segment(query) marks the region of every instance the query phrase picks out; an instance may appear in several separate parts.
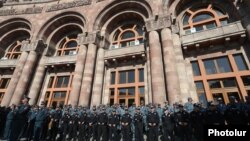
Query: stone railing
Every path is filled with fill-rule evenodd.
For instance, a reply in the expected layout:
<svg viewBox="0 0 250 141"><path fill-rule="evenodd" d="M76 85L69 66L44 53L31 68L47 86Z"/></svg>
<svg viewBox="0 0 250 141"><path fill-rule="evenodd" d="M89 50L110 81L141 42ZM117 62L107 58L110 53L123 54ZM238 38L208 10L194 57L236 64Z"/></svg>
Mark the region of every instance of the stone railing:
<svg viewBox="0 0 250 141"><path fill-rule="evenodd" d="M51 65L64 64L68 64L75 63L77 58L77 55L67 55L65 56L58 56L48 57L46 61L46 65Z"/></svg>
<svg viewBox="0 0 250 141"><path fill-rule="evenodd" d="M227 25L221 27L213 28L215 29L206 30L182 36L182 44L183 46L187 46L196 44L208 41L211 41L219 39L224 38L231 36L235 36L240 35L238 36L245 34L245 30L242 25L240 21L236 21L238 22L231 23Z"/></svg>
<svg viewBox="0 0 250 141"><path fill-rule="evenodd" d="M145 53L145 49L143 44L135 46L121 48L106 50L105 53L105 59L116 58L124 56L129 56L143 53L144 51Z"/></svg>
<svg viewBox="0 0 250 141"><path fill-rule="evenodd" d="M1 58L0 62L0 66L1 68L8 67L15 67L17 65L18 61L17 59L10 59L2 60Z"/></svg>

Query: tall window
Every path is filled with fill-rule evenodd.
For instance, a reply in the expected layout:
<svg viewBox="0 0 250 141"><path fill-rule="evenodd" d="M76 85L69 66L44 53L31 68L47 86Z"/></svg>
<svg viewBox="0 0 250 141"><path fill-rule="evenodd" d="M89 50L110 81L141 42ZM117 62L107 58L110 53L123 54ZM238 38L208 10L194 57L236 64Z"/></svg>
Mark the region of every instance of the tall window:
<svg viewBox="0 0 250 141"><path fill-rule="evenodd" d="M227 57L219 57L221 58L216 58L212 59L204 60L204 64L206 71L207 74L211 74L222 73L230 72L232 71L229 61Z"/></svg>
<svg viewBox="0 0 250 141"><path fill-rule="evenodd" d="M111 49L126 47L131 46L135 46L140 44L143 43L143 33L142 26L135 24L128 24L121 26L114 32L114 36L113 36Z"/></svg>
<svg viewBox="0 0 250 141"><path fill-rule="evenodd" d="M222 99L225 103L228 103L229 101L229 97L234 96L239 102L242 99L239 94L239 93L236 80L234 79L236 78L227 78L225 79L213 80L209 80L208 83L211 90L212 95L215 101L219 100L218 99L218 98Z"/></svg>
<svg viewBox="0 0 250 141"><path fill-rule="evenodd" d="M224 12L216 7L213 7L211 4L206 7L202 7L194 9L188 9L183 19L183 28L186 34L189 34L193 32L211 29L214 28L225 25L228 23L228 15L224 13Z"/></svg>
<svg viewBox="0 0 250 141"><path fill-rule="evenodd" d="M69 74L60 74L52 75L49 79L48 86L47 84L47 89L45 95L45 99L44 101L46 102L47 106L56 106L61 104L62 105L67 104L67 102L71 89L71 84L73 76L73 74L69 73L71 74L67 73Z"/></svg>
<svg viewBox="0 0 250 141"><path fill-rule="evenodd" d="M72 55L78 54L77 53L79 49L79 47L77 43L76 39L70 39L66 37L63 41L59 46L57 50L57 56Z"/></svg>
<svg viewBox="0 0 250 141"><path fill-rule="evenodd" d="M0 81L0 104L6 91L10 81L10 78L2 78Z"/></svg>
<svg viewBox="0 0 250 141"><path fill-rule="evenodd" d="M199 60L191 62L194 74L194 80L196 85L198 97L199 96L206 94L208 100L216 100L221 99L225 103L229 103L229 96L234 96L238 100L242 100L246 94L250 94L250 73L246 59L240 52L235 54L229 54L224 56L213 58L196 58Z"/></svg>
<svg viewBox="0 0 250 141"><path fill-rule="evenodd" d="M15 42L15 43L11 45L6 54L5 57L9 59L19 59L21 55L22 51L21 53L21 43L22 42L19 41Z"/></svg>
<svg viewBox="0 0 250 141"><path fill-rule="evenodd" d="M119 71L120 70L116 70L112 72L111 73L111 78L110 85L111 83L110 92L110 104L118 103L123 104L130 106L134 103L138 105L139 105L141 101L144 101L145 90L144 77L144 69L142 68L135 68L135 69Z"/></svg>

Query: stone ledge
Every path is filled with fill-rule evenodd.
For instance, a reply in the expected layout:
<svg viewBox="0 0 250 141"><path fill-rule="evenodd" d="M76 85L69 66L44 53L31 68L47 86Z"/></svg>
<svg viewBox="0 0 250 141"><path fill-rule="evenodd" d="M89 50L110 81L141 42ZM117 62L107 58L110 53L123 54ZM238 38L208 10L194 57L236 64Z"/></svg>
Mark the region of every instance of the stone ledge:
<svg viewBox="0 0 250 141"><path fill-rule="evenodd" d="M15 67L17 65L18 61L18 59L8 59L4 60L0 60L0 68L2 68Z"/></svg>
<svg viewBox="0 0 250 141"><path fill-rule="evenodd" d="M142 45L127 47L115 49L106 50L105 53L104 59L105 57L105 59L118 58L125 56L129 56L137 54L141 54L145 52L145 49L143 44L140 44Z"/></svg>
<svg viewBox="0 0 250 141"><path fill-rule="evenodd" d="M209 30L207 30L190 34L186 35L183 35L181 38L182 42L182 46L186 47L205 42L209 42L214 41L220 39L221 39L232 36L239 36L239 37L244 34L245 34L245 30L242 25L240 21L236 21L238 22L231 23L227 25L220 27Z"/></svg>
<svg viewBox="0 0 250 141"><path fill-rule="evenodd" d="M65 64L71 64L76 62L77 56L78 55L67 55L65 56L58 56L48 57L46 61L45 65L50 65Z"/></svg>

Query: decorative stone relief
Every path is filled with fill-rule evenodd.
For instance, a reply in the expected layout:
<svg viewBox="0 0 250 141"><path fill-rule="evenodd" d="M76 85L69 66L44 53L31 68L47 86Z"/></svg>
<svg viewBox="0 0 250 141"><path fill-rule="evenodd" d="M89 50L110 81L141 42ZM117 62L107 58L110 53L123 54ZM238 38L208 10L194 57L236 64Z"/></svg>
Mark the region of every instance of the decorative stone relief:
<svg viewBox="0 0 250 141"><path fill-rule="evenodd" d="M89 33L87 34L82 34L78 35L78 40L80 45L84 44L88 44L92 43L99 44L101 40L101 36L99 34L95 33Z"/></svg>
<svg viewBox="0 0 250 141"><path fill-rule="evenodd" d="M151 31L161 29L166 28L171 26L171 19L169 15L165 15L160 17L156 16L155 19L153 19L146 21L146 27L147 31Z"/></svg>
<svg viewBox="0 0 250 141"><path fill-rule="evenodd" d="M66 9L70 8L83 6L85 5L89 5L91 4L91 0L77 0L79 1L75 1L64 3L54 4L47 7L46 12L56 11L59 10Z"/></svg>
<svg viewBox="0 0 250 141"><path fill-rule="evenodd" d="M22 44L21 51L36 51L38 53L42 53L44 49L46 46L43 41L44 40L38 40L36 41L31 42L29 41L23 41Z"/></svg>
<svg viewBox="0 0 250 141"><path fill-rule="evenodd" d="M41 13L43 9L43 7L29 7L31 8L21 9L10 9L0 10L0 16L17 15L26 14L34 14Z"/></svg>

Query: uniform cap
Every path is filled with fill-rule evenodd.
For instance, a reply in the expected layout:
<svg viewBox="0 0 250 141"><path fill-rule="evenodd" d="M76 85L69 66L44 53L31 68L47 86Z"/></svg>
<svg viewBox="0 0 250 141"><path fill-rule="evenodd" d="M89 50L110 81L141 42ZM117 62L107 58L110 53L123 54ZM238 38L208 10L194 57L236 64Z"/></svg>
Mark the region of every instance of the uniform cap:
<svg viewBox="0 0 250 141"><path fill-rule="evenodd" d="M178 104L178 107L184 107L183 104Z"/></svg>

